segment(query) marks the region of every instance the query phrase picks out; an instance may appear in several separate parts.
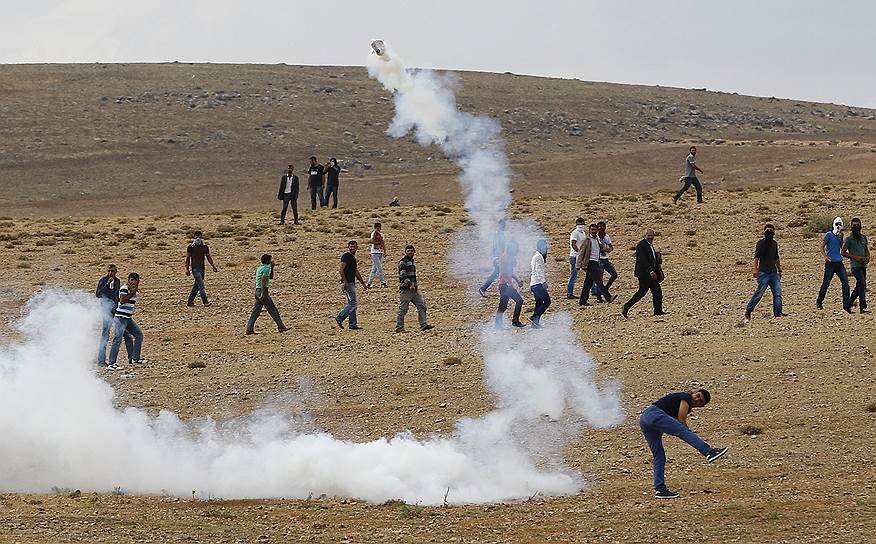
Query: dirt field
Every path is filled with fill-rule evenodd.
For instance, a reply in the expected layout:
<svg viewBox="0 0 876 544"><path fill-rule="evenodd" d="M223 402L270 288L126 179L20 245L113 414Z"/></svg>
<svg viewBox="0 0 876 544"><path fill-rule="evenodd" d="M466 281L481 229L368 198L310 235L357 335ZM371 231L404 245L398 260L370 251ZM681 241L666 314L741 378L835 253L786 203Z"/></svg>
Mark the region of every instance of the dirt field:
<svg viewBox="0 0 876 544"><path fill-rule="evenodd" d="M702 92L464 73L460 102L466 110L497 114L507 131L516 177L512 216L537 220L550 238L549 272L554 312L571 312L583 346L600 362L599 379L621 379L626 421L617 428L589 432L565 451L568 465L588 476L591 488L571 498L540 497L512 504L429 507L392 502L376 505L348 499L212 501L63 491L48 495L0 494L0 542L655 542L876 542L876 465L873 315L843 313L836 280L821 312L814 305L822 270L818 239L805 226L815 216L862 217L865 233L875 234L876 128L872 111ZM0 328L5 337L29 296L46 285L91 290L110 261L143 277L137 313L150 366L105 376L116 389L117 405L172 410L184 417L244 415L291 392L314 418L313 425L344 439L365 440L410 430L420 436L451 432L458 417L479 415L491 409L472 325L491 319L496 295L474 302L447 269L446 257L466 220L450 164L409 141L391 142L382 133L393 112L358 68L93 65L89 66L0 66L0 105L8 121L0 129L4 189L0 197ZM632 248L649 226L659 231L655 244L665 253L665 317L651 317L647 298L621 319L619 303L582 307L563 299L569 233L577 216L607 220L614 241L620 303L635 291ZM366 291L360 302L361 331L336 330L330 318L344 304L336 285L336 263L349 237L363 241L377 219L388 235L388 270L409 242L416 244L419 279L435 331L393 334L396 287ZM668 391L704 386L712 390L713 402L694 412L690 426L711 443L732 448L713 466L677 439L666 438L668 482L683 499L662 502L652 499L650 455L636 423L639 411ZM312 150L350 160L342 210L304 210L302 226L277 225L276 176L289 156L306 157ZM772 320L768 293L747 326L740 319L752 290L751 253L765 221L775 222L784 270L785 319ZM254 336L243 335L257 258L271 252L278 266L271 292L291 332L279 336L264 315ZM205 279L214 306L186 308L185 245L194 229L203 229L220 270ZM690 193L676 206L670 198L687 142L697 142L707 182L705 204L696 206ZM353 135L343 135L340 123L292 126L304 119L328 117L342 105ZM640 110L666 102L684 110L642 124ZM318 127L339 152L307 144ZM244 97L196 99L193 86ZM376 208L397 192L407 206ZM543 180L545 162L556 175Z"/></svg>

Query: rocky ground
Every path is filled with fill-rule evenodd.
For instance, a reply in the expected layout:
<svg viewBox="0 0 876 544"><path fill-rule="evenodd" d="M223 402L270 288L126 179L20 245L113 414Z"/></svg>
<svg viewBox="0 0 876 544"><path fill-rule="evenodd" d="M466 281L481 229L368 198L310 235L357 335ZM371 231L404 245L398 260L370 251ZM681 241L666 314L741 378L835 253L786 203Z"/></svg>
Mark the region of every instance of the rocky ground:
<svg viewBox="0 0 876 544"><path fill-rule="evenodd" d="M690 195L674 206L667 191L594 193L563 198L514 196L512 216L537 220L549 237L553 312L571 312L583 346L599 361L599 379L621 379L626 421L618 428L588 432L565 451L568 465L587 475L592 487L579 495L562 498L536 497L514 504L427 507L391 502L379 506L348 499L226 501L102 494L66 489L47 495L0 494L0 542L571 542L735 541L746 542L871 542L876 531L873 361L873 316L842 313L836 281L821 312L813 307L821 273L819 241L810 228L820 216L861 216L866 230L876 223L872 198L876 183L868 153L848 144L848 162L865 182L807 183L804 164L784 162L781 186L723 189L708 185L705 204L697 206ZM276 213L231 205L223 212L171 214L157 208L127 209L124 217L89 216L70 203L74 217L23 217L13 213L0 220L0 303L4 335L30 295L48 285L91 290L108 262L117 262L123 275L135 269L144 277L137 318L145 330L148 367L105 376L116 389L118 406L173 410L185 417L233 417L292 395L313 417L313 425L345 439L364 440L408 429L420 436L451 431L457 417L481 415L493 405L482 383L483 363L474 350L474 324L490 319L497 299L477 299L449 273L446 257L467 220L459 204L307 211L302 226L276 225ZM646 227L658 230L657 245L665 254L667 316L653 318L647 299L622 320L618 303L581 308L563 299L568 233L576 216L606 220L616 245L617 291L622 302L634 292L632 249ZM361 331L336 330L329 317L343 305L335 281L335 265L348 237L364 240L375 219L384 222L390 256L399 256L406 242L417 244L420 281L435 331L394 335L395 289L375 289L361 296ZM731 446L729 456L710 466L677 439L666 439L669 482L684 498L660 503L651 498L649 453L635 421L640 409L669 390L708 386L714 402L693 415L690 426L714 444ZM768 294L747 326L741 322L744 305L755 286L750 271L751 252L765 221L775 222L784 268L785 319L771 319ZM242 334L251 302L251 276L260 253L273 252L278 267L271 291L291 331L279 336L263 315L254 338ZM184 247L193 229L203 229L221 271L206 275L211 308L184 306L190 280L184 274ZM231 108L236 99L162 98L185 108ZM127 106L108 90L105 109ZM841 146L822 143L811 148L834 153Z"/></svg>

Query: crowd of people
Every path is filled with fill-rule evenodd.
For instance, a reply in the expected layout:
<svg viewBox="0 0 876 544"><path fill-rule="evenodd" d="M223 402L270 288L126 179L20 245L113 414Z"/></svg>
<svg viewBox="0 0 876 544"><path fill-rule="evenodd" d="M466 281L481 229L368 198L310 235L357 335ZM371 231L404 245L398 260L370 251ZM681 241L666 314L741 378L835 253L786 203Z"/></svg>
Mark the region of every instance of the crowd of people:
<svg viewBox="0 0 876 544"><path fill-rule="evenodd" d="M144 365L147 361L142 356L144 334L133 318L140 293L140 276L135 272L128 273L126 283L119 280L117 265L109 265L105 276L99 279L95 293L101 304L103 316L97 361L99 367L118 371L118 354L124 341L130 365ZM617 297L610 290L619 274L611 259L615 249L605 221L590 223L578 216L569 237L569 277L566 286L566 299L577 299L581 307L591 306L590 296L598 303L613 303ZM707 405L712 395L706 390L672 393L651 404L640 417L640 426L653 455L655 497L674 498L679 495L669 490L664 481L665 458L661 435L675 435L694 447L711 462L726 454L727 448L713 448L686 427L686 418L691 409ZM851 219L851 233L844 237L844 221L837 216L830 231L824 233L821 243L824 265L823 280L815 303L820 311L834 275L840 278L843 308L849 314L857 303L861 313L870 313L866 299L866 271L871 256L860 218ZM357 259L358 241L350 239L338 265L338 277L345 304L332 321L341 329L359 330L357 280L363 290L369 290L377 280L383 289L388 286L382 263L387 253L386 236L379 221L375 223L369 238L371 266L367 281L362 277ZM517 288L524 284L518 275L519 242L507 235L505 219L499 221L491 243L492 271L477 291L484 298L494 282L498 284L498 305L492 326L504 330L504 314L513 301L512 328L527 327L520 318L525 300ZM782 268L774 224L767 223L754 249L752 273L758 284L745 309L744 319L747 324L768 287L772 293L774 317L784 317L781 286ZM623 318L650 290L654 315L665 315L661 284L664 278L662 253L654 247L655 231L648 229L635 248L634 274L639 288L621 308ZM399 303L396 315L395 333L406 333L405 318L411 303L416 307L421 332L434 328L427 320L427 307L418 285L414 245L407 244L397 266ZM542 317L552 304L547 273L548 241L537 240L529 262L529 286L534 304L528 321L534 330L542 328ZM263 254L255 273L254 304L244 333L256 334L255 325L263 309L267 309L280 333L288 331L268 290L274 275L274 263L271 254ZM187 305L192 307L199 295L203 306L210 306L205 285L206 264L218 272L207 243L199 230L187 246L185 262L186 275L194 278ZM325 167L311 156L308 183L312 208L337 205L340 168L333 157ZM294 224L300 224L297 204L299 182L291 163L281 178L278 197L283 203L279 222L284 225L288 206L292 207ZM684 187L672 197L675 203L691 185L697 189L697 201L702 203L702 186L695 173L703 171L695 164L696 148L692 146L685 162ZM844 259L848 259L856 284L851 293ZM574 294L580 274L585 277L579 295ZM111 331L113 336L108 363L105 355ZM389 206L399 206L397 197Z"/></svg>

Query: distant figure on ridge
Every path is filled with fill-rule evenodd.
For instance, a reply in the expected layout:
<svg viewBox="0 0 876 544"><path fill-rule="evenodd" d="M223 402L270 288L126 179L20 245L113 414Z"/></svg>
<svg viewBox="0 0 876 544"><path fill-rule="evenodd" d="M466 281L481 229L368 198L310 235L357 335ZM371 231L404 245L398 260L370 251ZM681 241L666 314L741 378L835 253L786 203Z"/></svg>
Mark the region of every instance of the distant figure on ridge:
<svg viewBox="0 0 876 544"><path fill-rule="evenodd" d="M340 166L338 166L336 158L331 157L325 170L327 177L326 190L324 200L324 206L328 206L329 198L332 197L333 201L332 208L338 208L338 197L339 177L341 170Z"/></svg>
<svg viewBox="0 0 876 544"><path fill-rule="evenodd" d="M299 225L299 219L297 203L299 193L299 178L294 173L294 166L290 163L281 178L277 198L283 202L279 224L284 225L288 206L291 204L293 213L294 224Z"/></svg>
<svg viewBox="0 0 876 544"><path fill-rule="evenodd" d="M434 328L427 321L427 308L419 289L414 261L415 247L409 244L405 249L405 256L398 262L399 292L400 301L397 313L396 333L405 332L404 323L405 317L409 308L409 304L413 303L418 310L418 319L421 331L425 331Z"/></svg>
<svg viewBox="0 0 876 544"><path fill-rule="evenodd" d="M703 203L703 188L701 183L696 175L696 172L704 173L696 164L697 147L691 146L689 150L689 154L685 160L685 175L679 180L684 183L680 190L672 197L675 204L687 190L693 185L696 190L698 203Z"/></svg>
<svg viewBox="0 0 876 544"><path fill-rule="evenodd" d="M320 207L325 207L324 186L324 169L323 165L319 164L315 156L310 156L310 166L308 172L309 177L308 182L308 187L310 191L311 209L315 210L318 203Z"/></svg>
<svg viewBox="0 0 876 544"><path fill-rule="evenodd" d="M711 463L726 454L729 448L713 448L687 427L687 417L693 408L702 407L709 403L711 396L707 390L700 389L693 392L679 392L669 394L656 401L644 410L639 419L640 430L644 435L653 456L653 482L656 498L661 499L678 498L678 494L669 490L665 483L664 474L666 458L661 435L666 434L678 437L696 449Z"/></svg>
<svg viewBox="0 0 876 544"><path fill-rule="evenodd" d="M211 305L206 294L204 282L205 272L205 260L209 262L214 272L219 272L214 263L208 246L203 239L203 235L201 231L195 231L193 240L187 247L187 253L185 263L187 276L191 275L195 280L190 292L187 305L193 308L196 295L199 294L203 304L206 308Z"/></svg>

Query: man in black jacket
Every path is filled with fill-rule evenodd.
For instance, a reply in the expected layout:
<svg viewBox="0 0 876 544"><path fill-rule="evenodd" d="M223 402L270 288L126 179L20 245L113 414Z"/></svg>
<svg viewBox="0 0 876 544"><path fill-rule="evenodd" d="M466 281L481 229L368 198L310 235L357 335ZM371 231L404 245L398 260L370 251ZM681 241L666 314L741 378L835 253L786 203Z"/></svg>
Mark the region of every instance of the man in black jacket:
<svg viewBox="0 0 876 544"><path fill-rule="evenodd" d="M310 166L308 172L309 177L308 182L308 187L310 191L311 205L311 209L315 210L318 203L320 207L325 207L326 204L324 194L324 181L325 171L323 165L319 164L316 156L310 156Z"/></svg>
<svg viewBox="0 0 876 544"><path fill-rule="evenodd" d="M110 330L113 322L115 310L118 305L121 282L117 277L117 268L115 264L109 264L106 275L100 278L95 291L95 295L99 300L101 305L102 327L98 351L98 367L106 367L106 348L109 338ZM126 330L123 337L127 353L133 353L133 336Z"/></svg>
<svg viewBox="0 0 876 544"><path fill-rule="evenodd" d="M299 220L297 202L299 191L299 178L293 174L294 167L291 163L281 178L277 198L283 202L279 224L284 224L287 210L291 202L293 212L294 224L299 225Z"/></svg>
<svg viewBox="0 0 876 544"><path fill-rule="evenodd" d="M622 314L626 319L629 309L642 298L650 288L652 294L654 310L654 315L665 315L662 306L662 290L660 284L662 280L662 272L660 268L660 255L653 247L654 232L648 228L643 239L636 245L635 275L639 282L639 289L623 307Z"/></svg>

